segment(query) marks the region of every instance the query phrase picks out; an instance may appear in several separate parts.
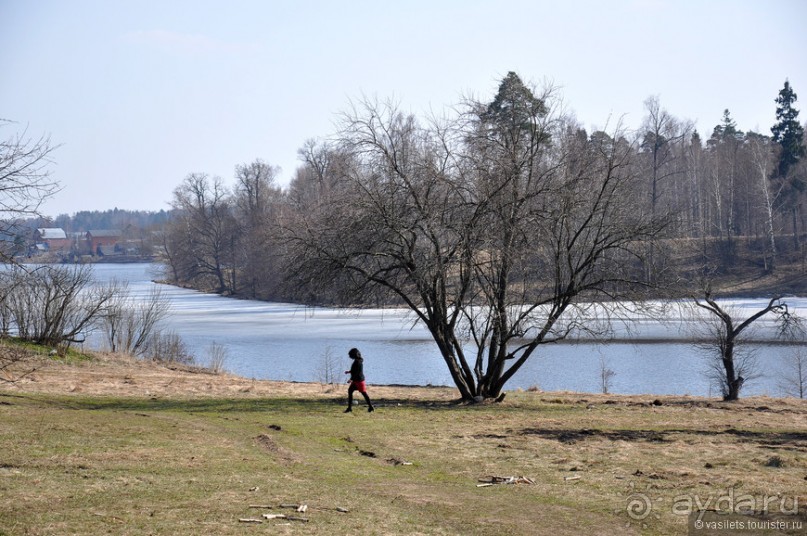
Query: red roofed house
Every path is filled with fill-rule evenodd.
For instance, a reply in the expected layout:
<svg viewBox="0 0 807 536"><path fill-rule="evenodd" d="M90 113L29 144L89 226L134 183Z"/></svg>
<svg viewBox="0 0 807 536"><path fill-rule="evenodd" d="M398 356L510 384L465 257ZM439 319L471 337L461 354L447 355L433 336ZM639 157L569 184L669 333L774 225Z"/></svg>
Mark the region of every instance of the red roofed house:
<svg viewBox="0 0 807 536"><path fill-rule="evenodd" d="M69 252L73 243L67 236L64 230L60 228L39 228L34 231L34 242L37 249L41 251L58 252Z"/></svg>
<svg viewBox="0 0 807 536"><path fill-rule="evenodd" d="M107 255L115 255L122 254L122 249L119 244L122 238L122 232L119 230L90 230L85 234L86 246L92 254L104 256Z"/></svg>

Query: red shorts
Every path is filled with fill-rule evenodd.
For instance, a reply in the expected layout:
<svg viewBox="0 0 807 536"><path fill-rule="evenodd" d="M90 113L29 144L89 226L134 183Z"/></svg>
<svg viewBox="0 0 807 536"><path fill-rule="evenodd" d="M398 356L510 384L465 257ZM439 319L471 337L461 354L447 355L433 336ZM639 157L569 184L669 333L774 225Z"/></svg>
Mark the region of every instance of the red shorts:
<svg viewBox="0 0 807 536"><path fill-rule="evenodd" d="M366 382L364 381L357 382L355 381L351 381L351 389L358 391L361 393L365 393L367 392L366 387Z"/></svg>

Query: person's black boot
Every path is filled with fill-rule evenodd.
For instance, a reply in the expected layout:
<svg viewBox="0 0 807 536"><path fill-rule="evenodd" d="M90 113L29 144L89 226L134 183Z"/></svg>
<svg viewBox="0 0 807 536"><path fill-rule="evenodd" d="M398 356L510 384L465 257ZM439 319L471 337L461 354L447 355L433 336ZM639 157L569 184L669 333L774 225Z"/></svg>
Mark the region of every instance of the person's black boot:
<svg viewBox="0 0 807 536"><path fill-rule="evenodd" d="M350 407L348 407L344 412L344 413L348 413L352 412L352 408Z"/></svg>
<svg viewBox="0 0 807 536"><path fill-rule="evenodd" d="M368 412L373 412L374 410L374 406L370 405L368 407Z"/></svg>

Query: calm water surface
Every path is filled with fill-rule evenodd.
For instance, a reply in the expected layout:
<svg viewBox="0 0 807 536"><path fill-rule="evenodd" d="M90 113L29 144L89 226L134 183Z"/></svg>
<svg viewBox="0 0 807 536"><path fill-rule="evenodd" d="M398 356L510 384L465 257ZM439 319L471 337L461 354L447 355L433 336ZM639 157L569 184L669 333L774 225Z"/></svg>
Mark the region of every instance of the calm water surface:
<svg viewBox="0 0 807 536"><path fill-rule="evenodd" d="M321 381L328 357L341 378L349 367L348 349L359 347L365 357L365 372L370 384L453 385L445 364L426 330L419 325L413 326L410 317L405 311L375 310L349 311L227 298L166 285L158 285L171 302L170 313L163 326L178 333L198 362L205 365L212 343L224 346L227 356L224 367L232 373L250 378L301 381ZM615 373L611 381L611 392L625 394L716 395L703 375L707 360L701 351L683 342L641 343L565 343L545 346L538 351L507 385L508 389L536 387L549 391L601 392L601 362ZM764 376L747 384L742 395L765 394L778 396L789 356L800 348L795 346L756 345L757 357L765 370ZM146 296L160 277L158 264L98 264L93 272L98 280L117 279L127 281L134 296ZM639 339L682 338L680 323L663 324L644 321L633 335ZM758 307L761 300L739 300L738 307ZM807 299L796 299L803 314L807 306Z"/></svg>

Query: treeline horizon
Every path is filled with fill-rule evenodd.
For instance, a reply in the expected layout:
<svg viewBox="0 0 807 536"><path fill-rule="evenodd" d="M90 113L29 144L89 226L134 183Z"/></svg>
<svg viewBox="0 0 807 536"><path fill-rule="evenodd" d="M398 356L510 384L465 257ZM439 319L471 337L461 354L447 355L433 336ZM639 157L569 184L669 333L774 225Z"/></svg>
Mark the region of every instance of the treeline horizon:
<svg viewBox="0 0 807 536"><path fill-rule="evenodd" d="M171 210L134 210L113 208L102 210L80 210L71 215L63 213L55 217L45 216L30 218L25 222L26 227L30 229L54 227L60 228L69 233L98 229L123 229L130 225L142 229L151 229L160 228L169 220Z"/></svg>

